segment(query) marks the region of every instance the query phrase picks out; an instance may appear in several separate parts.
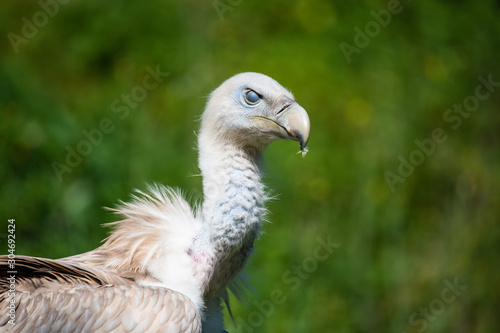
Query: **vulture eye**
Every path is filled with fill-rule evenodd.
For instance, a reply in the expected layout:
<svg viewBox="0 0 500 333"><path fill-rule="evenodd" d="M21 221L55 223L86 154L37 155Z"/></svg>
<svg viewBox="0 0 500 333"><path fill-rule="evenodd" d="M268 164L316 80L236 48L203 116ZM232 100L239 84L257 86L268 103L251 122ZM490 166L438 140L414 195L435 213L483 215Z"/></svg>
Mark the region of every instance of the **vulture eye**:
<svg viewBox="0 0 500 333"><path fill-rule="evenodd" d="M245 100L249 105L253 105L257 104L260 100L260 96L254 91L252 90L248 90L245 94Z"/></svg>

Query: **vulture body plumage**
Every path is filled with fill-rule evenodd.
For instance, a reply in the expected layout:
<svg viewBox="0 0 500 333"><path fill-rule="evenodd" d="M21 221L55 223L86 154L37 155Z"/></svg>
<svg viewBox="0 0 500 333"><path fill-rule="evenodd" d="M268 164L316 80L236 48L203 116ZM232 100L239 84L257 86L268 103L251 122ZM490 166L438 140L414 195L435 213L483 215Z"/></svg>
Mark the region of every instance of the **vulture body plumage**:
<svg viewBox="0 0 500 333"><path fill-rule="evenodd" d="M15 255L15 268L9 267L8 256L0 256L2 279L0 283L0 305L3 314L0 318L0 331L25 332L199 332L223 332L222 304L227 301L227 289L243 268L253 250L253 243L259 234L260 224L266 213L264 205L267 199L259 167L262 150L271 142L280 138L299 141L301 150L305 151L311 127L307 113L294 99L293 95L273 79L259 73L241 73L227 80L211 94L203 115L198 139L199 165L203 179L204 200L200 208L192 209L177 191L159 185L151 187L147 193L139 192L130 203L125 203L114 210L123 217L120 221L112 223L116 228L100 247L86 253L56 260ZM15 269L14 293L11 281L5 278ZM14 308L14 325L8 314Z"/></svg>

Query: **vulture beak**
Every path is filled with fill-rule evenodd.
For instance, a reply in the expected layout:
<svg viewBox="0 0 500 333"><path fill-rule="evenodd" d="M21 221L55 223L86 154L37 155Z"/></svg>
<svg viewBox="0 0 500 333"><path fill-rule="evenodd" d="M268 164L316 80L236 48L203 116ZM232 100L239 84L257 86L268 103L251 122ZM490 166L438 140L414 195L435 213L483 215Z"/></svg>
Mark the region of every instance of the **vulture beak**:
<svg viewBox="0 0 500 333"><path fill-rule="evenodd" d="M279 126L286 132L288 138L295 141L299 141L301 151L306 148L310 133L310 121L307 112L295 101L287 97L282 97L278 102L276 109L277 109L275 122Z"/></svg>
<svg viewBox="0 0 500 333"><path fill-rule="evenodd" d="M294 140L299 142L301 151L306 153L307 149L307 145L310 133L310 121L307 112L294 100L284 96L282 96L278 101L275 106L271 116L252 116L254 124L260 131L270 133L281 138Z"/></svg>

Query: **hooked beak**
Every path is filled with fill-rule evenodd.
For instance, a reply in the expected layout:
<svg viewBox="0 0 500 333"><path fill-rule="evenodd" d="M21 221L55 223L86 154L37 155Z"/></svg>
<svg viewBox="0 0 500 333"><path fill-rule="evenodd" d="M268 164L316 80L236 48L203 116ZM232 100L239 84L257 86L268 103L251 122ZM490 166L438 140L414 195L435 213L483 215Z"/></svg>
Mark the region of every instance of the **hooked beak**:
<svg viewBox="0 0 500 333"><path fill-rule="evenodd" d="M274 112L269 116L253 116L254 125L262 132L266 132L278 137L285 139L291 139L300 143L300 148L303 153L307 152L307 145L310 133L310 121L307 112L295 101L287 97L283 96L278 101L274 108Z"/></svg>
<svg viewBox="0 0 500 333"><path fill-rule="evenodd" d="M288 100L292 103L286 104L280 109L276 115L276 124L286 131L288 138L295 141L299 141L300 145L300 149L303 150L307 147L308 142L310 133L310 121L307 112L296 102L286 98Z"/></svg>

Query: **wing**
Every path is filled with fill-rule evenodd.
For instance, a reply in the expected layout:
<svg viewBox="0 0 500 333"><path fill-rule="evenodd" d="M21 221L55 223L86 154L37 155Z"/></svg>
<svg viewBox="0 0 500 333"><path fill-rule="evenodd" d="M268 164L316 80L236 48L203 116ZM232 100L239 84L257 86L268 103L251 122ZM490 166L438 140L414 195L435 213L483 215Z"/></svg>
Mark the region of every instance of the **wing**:
<svg viewBox="0 0 500 333"><path fill-rule="evenodd" d="M82 287L76 287L69 289L42 290L31 293L27 292L19 292L15 297L15 324L8 323L6 315L0 318L0 326L12 332L130 332L201 332L201 320L193 303L183 294L162 287L145 287L133 285L116 285L118 286ZM3 301L2 309L6 309L6 305Z"/></svg>
<svg viewBox="0 0 500 333"><path fill-rule="evenodd" d="M39 288L45 288L47 285L57 283L60 287L71 286L78 284L99 286L110 284L130 284L135 282L133 280L121 277L113 272L100 268L81 265L77 262L73 263L69 261L40 258L25 256L15 256L15 268L9 269L8 261L8 257L4 255L0 255L0 272L6 277L9 271L15 270L16 282L16 291L33 291ZM0 299L3 293L10 283L3 278L0 282Z"/></svg>
<svg viewBox="0 0 500 333"><path fill-rule="evenodd" d="M10 332L201 332L201 320L195 305L187 296L167 288L139 286L134 280L118 276L96 268L84 267L57 260L19 256L15 258L15 274L8 274L7 256L0 256L0 264L2 275L0 282L0 307L3 314L11 314L14 307L15 325L9 322L13 317L4 315L0 317L0 330L5 329ZM14 275L16 280L6 278Z"/></svg>

